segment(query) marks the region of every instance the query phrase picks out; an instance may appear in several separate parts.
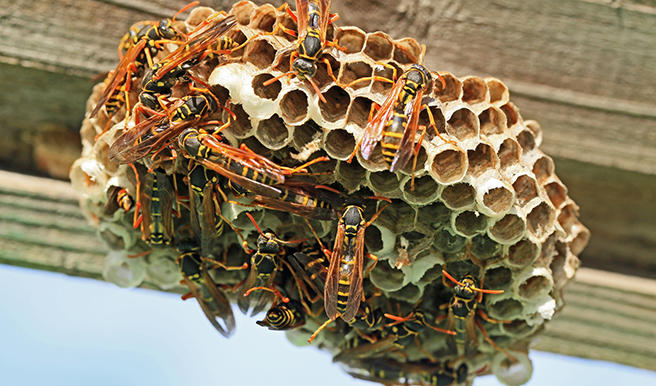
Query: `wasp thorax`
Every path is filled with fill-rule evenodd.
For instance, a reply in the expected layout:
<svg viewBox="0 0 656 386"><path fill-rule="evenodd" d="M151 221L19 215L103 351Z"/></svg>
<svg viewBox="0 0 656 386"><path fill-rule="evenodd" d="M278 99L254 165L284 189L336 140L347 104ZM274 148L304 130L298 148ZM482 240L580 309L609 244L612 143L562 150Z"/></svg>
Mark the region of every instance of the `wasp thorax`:
<svg viewBox="0 0 656 386"><path fill-rule="evenodd" d="M304 80L307 78L312 78L316 74L317 68L315 63L311 61L304 58L298 58L293 61L292 68L297 74L297 78Z"/></svg>

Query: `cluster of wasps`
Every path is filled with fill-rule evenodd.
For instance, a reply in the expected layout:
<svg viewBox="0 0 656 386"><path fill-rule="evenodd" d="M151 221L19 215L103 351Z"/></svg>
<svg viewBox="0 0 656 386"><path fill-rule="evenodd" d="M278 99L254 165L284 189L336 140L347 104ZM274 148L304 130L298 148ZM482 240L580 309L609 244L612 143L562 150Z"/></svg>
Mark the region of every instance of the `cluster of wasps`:
<svg viewBox="0 0 656 386"><path fill-rule="evenodd" d="M490 318L477 307L484 293L500 293L504 291L484 290L481 282L468 272L457 279L443 270L443 285L454 292L433 319L422 308L422 301L411 306L387 299L367 278L378 258L366 252L365 231L392 201L386 197L344 195L338 188L315 183L308 167L327 160L325 156L301 165L287 166L290 160L275 161L256 153L243 144L235 148L221 133L236 116L204 80L203 64L213 60L218 66L229 60L230 54L244 47L252 37L239 42L231 37L236 18L223 12L212 14L187 34L175 27L175 17L198 2L181 9L173 18L157 22L143 21L132 26L119 45L120 63L105 81L105 87L90 117L104 109L109 119L124 107L128 115L122 132L108 150L111 161L129 165L138 184L134 198L125 188L114 187L105 211L134 211L133 224L150 248L175 248L177 263L190 293L182 298L195 298L212 325L226 338L235 331L235 321L228 297L236 297L240 310L254 315L266 310L266 317L257 323L272 330L291 330L304 326L307 318L327 319L310 337L309 343L324 329L344 335L343 346L333 360L360 370L351 372L356 377L386 384L455 385L466 381L468 374L467 358L476 352L477 326L489 344L512 360L516 359L490 339L478 318L494 323L509 322ZM421 65L413 64L399 76L384 103L371 113L367 127L348 162L360 151L369 160L379 142L390 172L399 171L417 154L427 128L418 124L419 111L426 110L421 98L436 77L444 84L444 80ZM330 13L330 0L296 0L296 14L286 5L282 6L297 23L297 32L277 26L297 38L288 72L265 83L265 87L285 76L307 81L323 99L313 79L325 47L337 47L337 43L326 39L326 28L339 17ZM289 230L262 230L247 210L274 210L300 216L315 238L298 238ZM248 236L221 214L221 205L226 203L242 207L258 231L254 249L249 248ZM421 346L421 335L427 328L446 335L452 352L450 362L440 362ZM238 247L251 257L239 265L229 265L230 246L224 245L222 258L215 253L221 237L233 230ZM234 285L217 285L209 270L243 271L242 280ZM321 240L308 220L338 221L332 238ZM425 360L409 361L404 349L414 344L425 356ZM129 103L138 92L138 103L132 108ZM446 319L445 328L434 326ZM415 138L419 129L422 134L417 144ZM372 215L364 213L375 205ZM371 78L362 78L342 87ZM220 114L222 120L210 119ZM324 246L333 243L332 251Z"/></svg>

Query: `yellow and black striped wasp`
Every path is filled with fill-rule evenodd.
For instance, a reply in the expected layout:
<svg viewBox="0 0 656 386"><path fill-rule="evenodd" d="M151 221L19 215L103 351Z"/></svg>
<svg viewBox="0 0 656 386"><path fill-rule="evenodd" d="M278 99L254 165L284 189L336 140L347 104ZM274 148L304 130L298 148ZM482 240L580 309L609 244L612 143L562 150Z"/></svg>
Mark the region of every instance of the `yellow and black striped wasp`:
<svg viewBox="0 0 656 386"><path fill-rule="evenodd" d="M106 85L96 105L89 116L95 117L104 105L108 116L112 116L124 105L129 101L129 94L135 77L139 76L143 69L153 65L153 57L164 48L164 44L171 42L178 43L186 37L182 32L176 29L173 25L177 16L200 2L196 1L186 6L177 12L171 20L165 18L159 22L144 21L134 24L121 40L119 47L119 55L121 59L115 70L111 73L106 81ZM131 110L128 104L127 111Z"/></svg>
<svg viewBox="0 0 656 386"><path fill-rule="evenodd" d="M197 300L203 312L211 323L219 333L226 337L230 337L234 332L235 328L235 319L229 301L210 276L208 270L205 260L201 256L200 249L194 239L184 239L176 245L179 255L176 262L180 268L183 278L183 282L190 289L191 293L182 297L185 300L192 296ZM238 270L244 267L237 267ZM227 269L231 268L223 266Z"/></svg>
<svg viewBox="0 0 656 386"><path fill-rule="evenodd" d="M279 239L273 231L269 229L262 231L253 217L250 213L246 213L256 227L259 234L257 241L257 251L247 251L252 253L250 265L251 269L246 280L240 289L237 298L237 304L243 313L247 313L253 303L254 304L251 316L258 314L271 302L274 294L272 290L275 286L276 275L280 269L278 263L282 259L286 252L285 248L282 244L293 244L305 241L305 239L285 241ZM267 291L259 291L255 292L256 289L270 289ZM247 248L245 241L244 248Z"/></svg>
<svg viewBox="0 0 656 386"><path fill-rule="evenodd" d="M371 356L380 353L398 349L402 349L414 342L422 353L433 362L435 361L431 354L426 351L422 348L418 338L419 334L427 328L443 333L455 336L455 332L432 326L427 322L424 312L420 308L416 307L407 316L403 317L385 313L385 317L395 321L387 324L386 324L376 341L367 343L362 340L357 339L355 344L351 344L348 348L333 358L333 362L348 362L353 359Z"/></svg>
<svg viewBox="0 0 656 386"><path fill-rule="evenodd" d="M327 26L338 19L338 14L330 14L331 0L296 0L296 16L292 13L287 5L285 9L297 23L298 36L296 49L290 56L290 72L283 74L264 83L264 86L268 86L284 76L296 75L300 80L308 80L323 103L327 103L316 84L312 79L317 71L316 63L327 46L337 47L336 43L326 40ZM336 81L330 64L327 59L324 59L329 75ZM279 28L283 29L288 33L294 35L293 31L289 31L279 24Z"/></svg>
<svg viewBox="0 0 656 386"><path fill-rule="evenodd" d="M141 105L150 110L157 110L165 106L165 102L171 94L171 90L179 80L187 80L190 76L187 72L215 51L209 48L218 41L220 52L229 52L239 47L232 47L235 43L230 39L222 39L224 35L234 27L237 23L234 15L228 16L222 19L217 14L209 18L208 23L202 23L189 34L187 42L159 62L150 67L142 79L142 90L139 98ZM199 83L199 79L194 79Z"/></svg>
<svg viewBox="0 0 656 386"><path fill-rule="evenodd" d="M204 166L217 172L231 181L252 193L274 198L281 194L281 190L276 188L275 185L284 183L287 176L304 171L306 167L314 163L324 161L327 157L318 158L300 166L293 168L283 167L264 157L253 152L244 145L238 149L217 139L216 132L212 134L199 131L194 128L189 128L180 134L178 141L180 148L184 149L187 157Z"/></svg>
<svg viewBox="0 0 656 386"><path fill-rule="evenodd" d="M428 114L429 120L437 135L446 142L450 142L442 137L438 131L432 114L429 109L422 101L425 92L429 89L433 82L431 72L420 64L412 64L395 83L394 87L376 114L370 118L363 134L347 162L351 162L359 148L364 159L370 160L376 145L380 142L384 159L390 171L395 172L401 170L408 162L414 152L415 158L413 172L416 166L416 158L427 129L422 126L422 135L415 146L415 137L418 127L420 111L424 108ZM370 78L361 78L343 87L348 87L353 84ZM387 78L375 76L373 80L391 81ZM445 86L444 81L439 74L436 74L441 81L443 89ZM392 67L394 76L396 80L396 68ZM414 172L413 174L413 187L414 185Z"/></svg>
<svg viewBox="0 0 656 386"><path fill-rule="evenodd" d="M189 188L189 202L190 222L196 238L200 242L201 250L204 256L212 256L217 238L223 234L224 230L224 226L227 222L220 213L220 197L217 193L217 189L220 184L219 177L217 173L202 166L194 164L187 176L187 181Z"/></svg>
<svg viewBox="0 0 656 386"><path fill-rule="evenodd" d="M334 246L332 252L324 250L330 257L330 264L324 292L324 308L329 319L310 337L310 343L321 330L334 320L340 317L347 323L353 320L360 308L360 303L362 298L364 269L364 235L367 228L391 202L388 198L380 197L372 197L369 199L380 199L388 201L379 211L375 213L369 221L364 220L364 206L361 199L348 199L345 203L345 208L339 220ZM367 254L372 260L377 261L375 256ZM369 269L373 269L375 263Z"/></svg>
<svg viewBox="0 0 656 386"><path fill-rule="evenodd" d="M512 321L492 319L481 310L476 308L482 300L483 293L492 294L499 294L505 292L502 290L488 290L480 288L478 281L470 274L465 274L459 282L445 270L443 270L443 281L446 286L454 287L454 294L448 306L448 315L436 318L436 322L448 317L447 328L456 330L455 343L459 357L468 355L467 347L476 345L478 341L476 338L476 326L480 330L486 340L492 347L501 352L513 361L517 361L516 358L500 347L490 338L481 324L476 318L477 315L491 323L509 323ZM444 278L448 278L453 284L448 283Z"/></svg>
<svg viewBox="0 0 656 386"><path fill-rule="evenodd" d="M112 186L108 191L107 197L107 201L104 207L104 212L108 215L112 215L119 209L123 209L124 212L128 212L133 208L135 204L133 198L129 194L126 188L124 188L117 186Z"/></svg>
<svg viewBox="0 0 656 386"><path fill-rule="evenodd" d="M135 229L140 227L142 234L142 238L152 247L162 247L171 243L173 239L173 210L174 191L169 178L163 170L157 169L149 173L143 173L139 178L139 173L135 165L130 164L138 180L137 191L137 195L138 199L136 204L133 223Z"/></svg>
<svg viewBox="0 0 656 386"><path fill-rule="evenodd" d="M414 381L415 376L419 384L423 386L454 386L462 384L466 381L468 374L468 366L464 363L460 364L457 368L451 366L445 362L440 362L440 363L429 365L423 365L407 366L407 368L410 373L408 377L410 381Z"/></svg>
<svg viewBox="0 0 656 386"><path fill-rule="evenodd" d="M124 132L110 147L108 154L110 160L120 164L132 163L144 157L153 151L157 152L171 144L171 140L180 134L184 129L197 124L205 117L218 110L219 105L216 97L209 90L194 95L188 95L181 98L172 103L165 113L155 114ZM209 121L202 124L220 124L216 121Z"/></svg>

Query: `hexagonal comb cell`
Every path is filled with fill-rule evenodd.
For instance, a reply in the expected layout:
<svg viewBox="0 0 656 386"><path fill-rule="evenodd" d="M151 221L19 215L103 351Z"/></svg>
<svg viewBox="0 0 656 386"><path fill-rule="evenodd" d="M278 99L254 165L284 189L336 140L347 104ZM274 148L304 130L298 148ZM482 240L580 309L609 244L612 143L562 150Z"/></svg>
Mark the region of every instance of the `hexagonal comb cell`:
<svg viewBox="0 0 656 386"><path fill-rule="evenodd" d="M508 138L502 142L497 153L500 163L500 169L503 170L511 166L518 164L520 160L521 155L520 151L520 146L513 138Z"/></svg>
<svg viewBox="0 0 656 386"><path fill-rule="evenodd" d="M392 39L386 34L382 32L377 32L368 34L364 48L364 53L370 57L373 61L379 61L391 59L394 46Z"/></svg>
<svg viewBox="0 0 656 386"><path fill-rule="evenodd" d="M408 204L399 200L393 200L393 202L382 212L377 220L377 224L381 225L389 229L396 234L400 234L409 232L414 228L415 224L416 210Z"/></svg>
<svg viewBox="0 0 656 386"><path fill-rule="evenodd" d="M412 38L405 38L394 41L394 59L397 63L402 64L407 64L418 63L421 56L422 49L420 44L416 40Z"/></svg>
<svg viewBox="0 0 656 386"><path fill-rule="evenodd" d="M473 205L475 201L475 189L469 182L461 182L455 184L446 186L441 193L441 198L448 207L452 209L462 209Z"/></svg>
<svg viewBox="0 0 656 386"><path fill-rule="evenodd" d="M428 164L430 165L429 173L440 183L445 184L456 182L462 179L467 170L468 164L466 153L460 149L456 148L452 148L436 153L432 156L429 156Z"/></svg>
<svg viewBox="0 0 656 386"><path fill-rule="evenodd" d="M551 201L555 208L560 208L567 198L567 189L561 182L557 181L552 182L547 184L544 187Z"/></svg>
<svg viewBox="0 0 656 386"><path fill-rule="evenodd" d="M523 239L516 243L511 246L508 251L508 262L514 266L521 268L525 267L533 263L538 256L539 251L539 247L527 239Z"/></svg>
<svg viewBox="0 0 656 386"><path fill-rule="evenodd" d="M460 141L476 138L479 132L478 119L474 112L468 109L463 108L454 112L448 120L448 125L447 132Z"/></svg>
<svg viewBox="0 0 656 386"><path fill-rule="evenodd" d="M468 172L475 177L479 176L487 171L496 167L498 163L498 160L492 147L484 143L480 143L474 150L470 150L467 152L469 163L469 167Z"/></svg>
<svg viewBox="0 0 656 386"><path fill-rule="evenodd" d="M471 105L481 103L485 101L487 96L487 86L485 82L482 78L471 76L463 78L462 83L463 92L462 99L465 102Z"/></svg>
<svg viewBox="0 0 656 386"><path fill-rule="evenodd" d="M342 27L344 28L339 28L335 36L338 46L339 46L345 49L345 53L350 54L360 52L363 48L365 43L366 35L362 30L356 27Z"/></svg>
<svg viewBox="0 0 656 386"><path fill-rule="evenodd" d="M349 62L343 66L339 76L338 81L341 84L348 84L352 82L357 79L368 77L371 77L373 73L373 69L369 63L362 61L355 61L353 62ZM360 81L351 85L350 87L355 90L366 87L372 82L369 81Z"/></svg>
<svg viewBox="0 0 656 386"><path fill-rule="evenodd" d="M527 300L537 300L548 294L553 286L553 280L550 272L548 268L540 267L535 268L529 268L524 272L518 276L516 282L520 283L517 292L519 296Z"/></svg>
<svg viewBox="0 0 656 386"><path fill-rule="evenodd" d="M342 161L338 162L338 165L335 171L335 175L337 179L337 181L341 183L348 192L353 192L359 187L360 183L365 176L366 171L355 159L350 163Z"/></svg>
<svg viewBox="0 0 656 386"><path fill-rule="evenodd" d="M280 149L285 146L289 138L289 132L282 119L277 115L275 115L270 118L262 121L258 125L255 132L256 137L266 148L276 150Z"/></svg>
<svg viewBox="0 0 656 386"><path fill-rule="evenodd" d="M264 84L275 76L267 73L263 73L255 76L251 82L254 94L260 98L265 99L274 100L278 98L278 96L282 89L282 86L279 80L265 87Z"/></svg>
<svg viewBox="0 0 656 386"><path fill-rule="evenodd" d="M323 95L326 100L326 104L320 101L319 104L322 116L327 122L336 122L344 118L351 102L350 95L340 87L336 86L331 86Z"/></svg>
<svg viewBox="0 0 656 386"><path fill-rule="evenodd" d="M324 150L332 157L341 160L347 160L352 152L356 144L355 140L351 134L342 129L334 129L326 132L324 143Z"/></svg>
<svg viewBox="0 0 656 386"><path fill-rule="evenodd" d="M395 84L397 79L402 75L403 70L393 62L390 62L385 65L378 65L374 66L374 72L373 74L375 78L372 83L371 90L372 93L387 94L391 91Z"/></svg>
<svg viewBox="0 0 656 386"><path fill-rule="evenodd" d="M449 73L442 72L439 73L445 82L445 86L446 87L442 88L442 83L436 80L434 83L434 94L441 102L445 103L455 101L460 99L462 92L462 82L456 77Z"/></svg>
<svg viewBox="0 0 656 386"><path fill-rule="evenodd" d="M488 230L490 237L499 242L505 244L521 238L525 234L526 228L526 221L516 213L509 213L496 222Z"/></svg>
<svg viewBox="0 0 656 386"><path fill-rule="evenodd" d="M245 50L243 60L251 63L261 70L263 70L271 66L275 58L276 50L272 45L272 44L265 39L261 38L254 40Z"/></svg>
<svg viewBox="0 0 656 386"><path fill-rule="evenodd" d="M509 102L501 107L502 110L506 116L507 122L507 127L511 128L513 126L519 121L519 114L517 109L513 103Z"/></svg>
<svg viewBox="0 0 656 386"><path fill-rule="evenodd" d="M249 27L254 29L258 29L265 32L274 32L274 25L277 19L277 13L275 8L270 4L265 4L255 9L251 16Z"/></svg>
<svg viewBox="0 0 656 386"><path fill-rule="evenodd" d="M521 207L538 196L538 185L536 180L532 176L526 175L520 175L513 183L513 187L516 193L517 202Z"/></svg>
<svg viewBox="0 0 656 386"><path fill-rule="evenodd" d="M237 138L245 138L251 135L252 131L252 126L248 114L244 110L241 104L235 105L230 103L229 109L235 114L237 118L231 122L230 126L228 126L225 130L233 135ZM223 114L227 116L227 113Z"/></svg>
<svg viewBox="0 0 656 386"><path fill-rule="evenodd" d="M553 224L556 214L555 210L545 202L542 202L531 210L527 217L527 222L529 231L536 235L539 239L547 234L548 234L553 227Z"/></svg>
<svg viewBox="0 0 656 386"><path fill-rule="evenodd" d="M496 106L500 106L506 104L509 100L509 91L506 85L499 80L495 78L486 78L485 81L487 85L489 91L490 99L490 103Z"/></svg>
<svg viewBox="0 0 656 386"><path fill-rule="evenodd" d="M238 23L242 25L248 25L250 22L251 16L256 8L255 4L249 1L243 1L234 5L228 14L235 15Z"/></svg>
<svg viewBox="0 0 656 386"><path fill-rule="evenodd" d="M465 247L467 243L467 239L464 237L453 233L450 228L446 227L442 227L434 233L433 240L433 244L435 248L445 253L452 253L460 251Z"/></svg>
<svg viewBox="0 0 656 386"><path fill-rule="evenodd" d="M481 215L480 213L473 211L463 211L456 216L454 221L455 229L462 234L466 236L472 236L484 232L487 226L487 216Z"/></svg>
<svg viewBox="0 0 656 386"><path fill-rule="evenodd" d="M517 140L522 148L524 153L526 153L532 150L536 147L536 143L535 138L532 131L527 129L520 132L517 136Z"/></svg>
<svg viewBox="0 0 656 386"><path fill-rule="evenodd" d="M493 135L502 134L507 130L505 117L502 111L494 107L490 107L482 112L478 117L479 118L481 134L488 135L488 136Z"/></svg>
<svg viewBox="0 0 656 386"><path fill-rule="evenodd" d="M438 193L437 191L438 187L437 183L429 175L414 179L414 189L412 189L412 183L409 179L404 185L404 197L408 202L418 204L426 204L434 201Z"/></svg>
<svg viewBox="0 0 656 386"><path fill-rule="evenodd" d="M369 185L373 191L382 194L396 191L400 187L398 178L396 174L388 171L381 171L379 172L371 172L368 176Z"/></svg>
<svg viewBox="0 0 656 386"><path fill-rule="evenodd" d="M288 124L292 125L300 123L308 118L308 108L309 104L308 99L308 95L302 90L297 89L295 90L290 90L283 95L280 102L280 109L284 121Z"/></svg>
<svg viewBox="0 0 656 386"><path fill-rule="evenodd" d="M446 122L442 110L438 106L430 105L426 108L423 108L420 113L418 124L424 127L426 131L424 140L431 141L437 136L436 131L445 139L449 140L446 128ZM432 115L435 126L433 128L428 112ZM441 143L444 140L440 139Z"/></svg>
<svg viewBox="0 0 656 386"><path fill-rule="evenodd" d="M485 273L484 288L499 290L504 290L508 288L513 281L513 273L509 268L501 266L489 269Z"/></svg>
<svg viewBox="0 0 656 386"><path fill-rule="evenodd" d="M322 128L318 124L311 119L303 124L294 128L293 134L293 138L294 144L297 149L300 149L319 138L323 132Z"/></svg>
<svg viewBox="0 0 656 386"><path fill-rule="evenodd" d="M349 108L347 115L347 124L353 123L358 126L363 128L367 125L369 116L371 109L372 104L372 100L368 98L359 96L359 97L354 98Z"/></svg>
<svg viewBox="0 0 656 386"><path fill-rule="evenodd" d="M537 159L534 164L532 170L536 177L536 178L541 185L554 174L555 168L553 161L550 157L544 155Z"/></svg>
<svg viewBox="0 0 656 386"><path fill-rule="evenodd" d="M477 199L480 205L484 206L479 208L482 212L491 215L500 215L505 213L510 210L515 200L515 196L512 190L500 180L496 179L489 179L486 183L481 185ZM482 200L479 198L481 195L482 191Z"/></svg>

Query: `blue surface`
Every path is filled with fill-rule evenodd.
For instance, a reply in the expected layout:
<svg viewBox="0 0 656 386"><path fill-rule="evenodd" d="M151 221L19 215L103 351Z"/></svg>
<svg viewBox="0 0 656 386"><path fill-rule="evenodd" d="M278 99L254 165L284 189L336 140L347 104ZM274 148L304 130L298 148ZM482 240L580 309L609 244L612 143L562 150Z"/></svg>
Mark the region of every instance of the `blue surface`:
<svg viewBox="0 0 656 386"><path fill-rule="evenodd" d="M251 385L284 386L309 384L320 386L377 385L372 383L352 379L332 363L329 355L312 348L297 348L287 341L283 333L269 331L255 324L256 318L247 318L236 310L237 334L228 340L219 335L207 321L195 301L182 302L177 295L137 289L125 290L108 283L0 265L0 385L66 385ZM606 362L592 361L533 351L531 355L535 369L533 379L526 385L596 385L656 385L656 373ZM475 386L500 385L494 376L478 378Z"/></svg>

